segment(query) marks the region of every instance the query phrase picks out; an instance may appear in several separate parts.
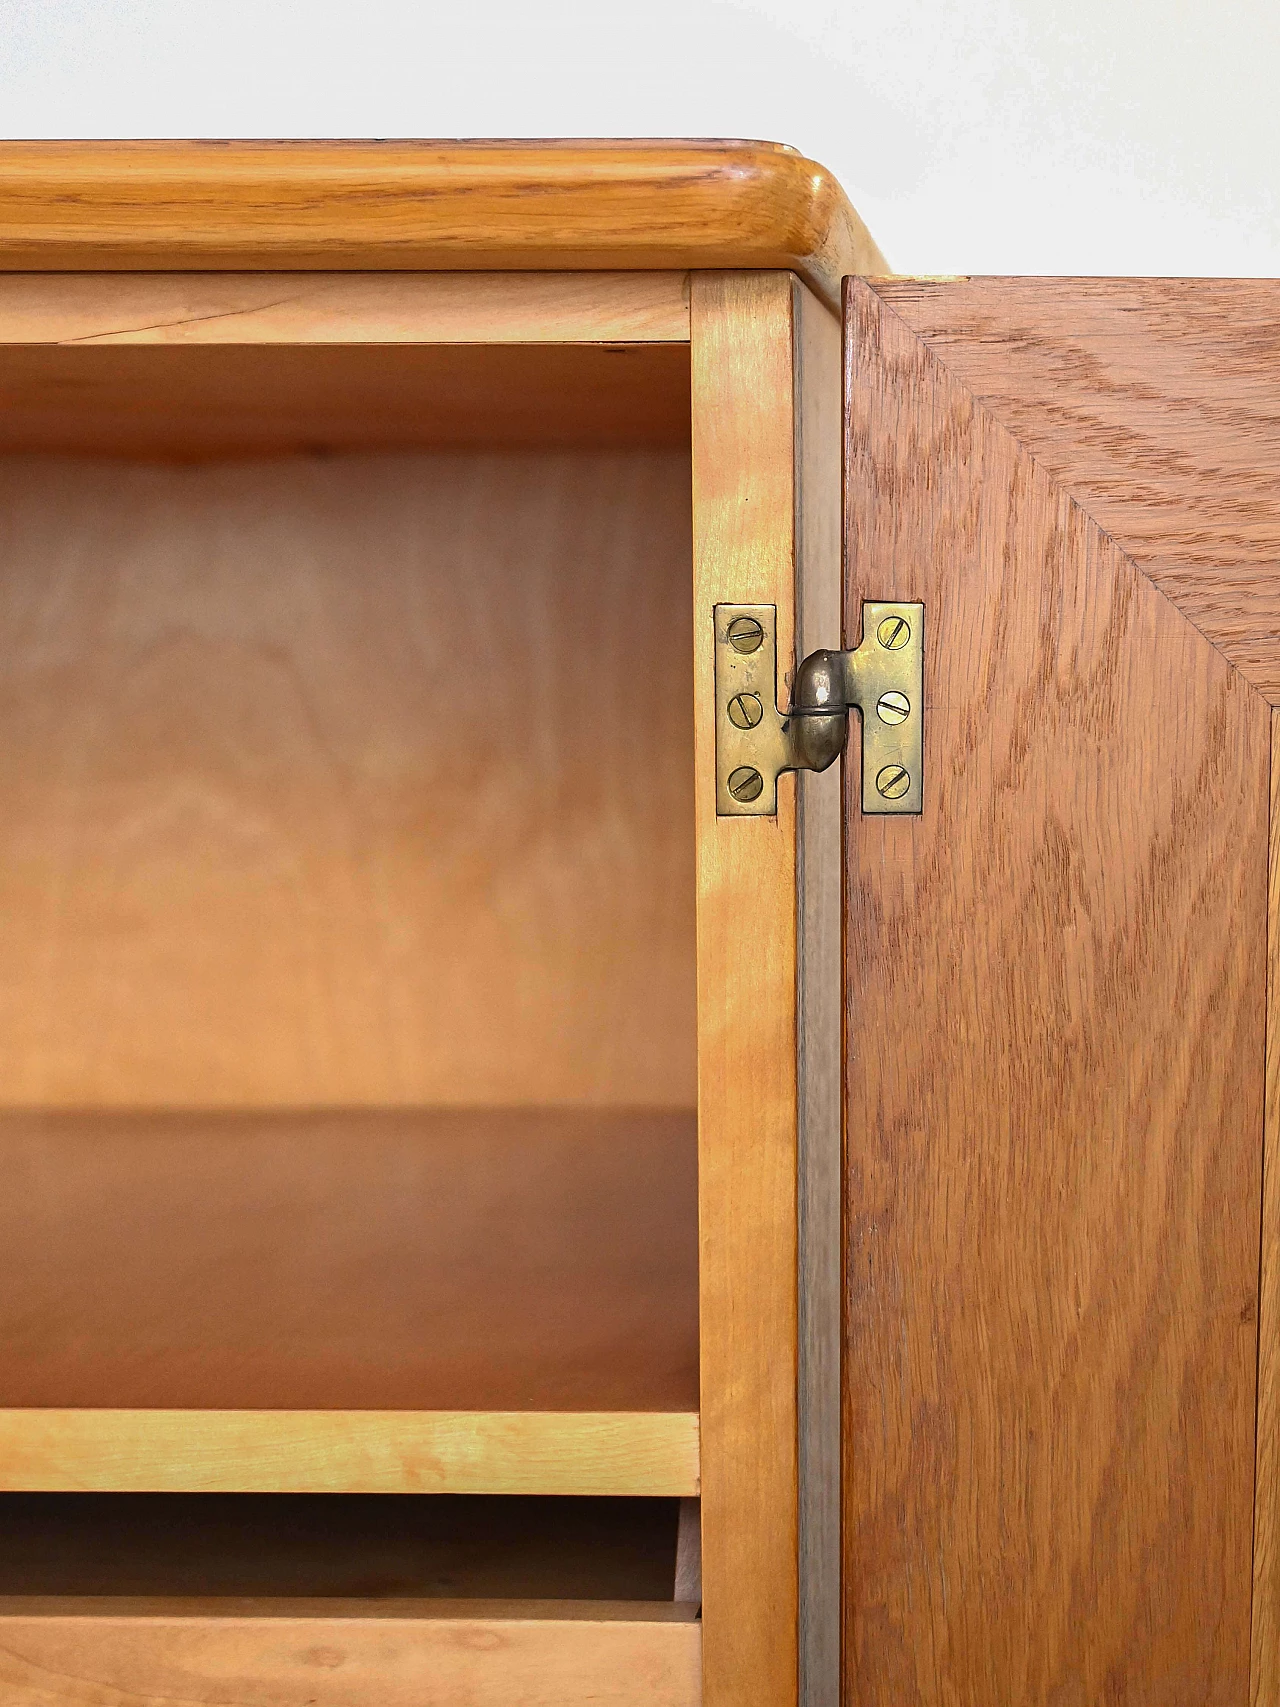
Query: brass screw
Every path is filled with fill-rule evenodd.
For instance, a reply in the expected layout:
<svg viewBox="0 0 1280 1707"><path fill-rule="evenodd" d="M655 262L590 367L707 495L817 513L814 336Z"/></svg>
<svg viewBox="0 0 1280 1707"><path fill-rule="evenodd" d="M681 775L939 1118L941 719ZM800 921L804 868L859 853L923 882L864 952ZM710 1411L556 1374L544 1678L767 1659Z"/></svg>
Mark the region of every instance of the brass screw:
<svg viewBox="0 0 1280 1707"><path fill-rule="evenodd" d="M891 616L882 620L877 629L877 640L884 649L895 650L902 648L909 641L911 633L910 627L906 620L900 616Z"/></svg>
<svg viewBox="0 0 1280 1707"><path fill-rule="evenodd" d="M763 790L763 779L759 771L749 766L743 766L735 769L728 778L728 790L733 799L741 803L748 803L758 798Z"/></svg>
<svg viewBox="0 0 1280 1707"><path fill-rule="evenodd" d="M763 716L763 706L761 701L756 695L749 693L739 693L730 700L727 710L730 720L740 730L752 729L759 724Z"/></svg>
<svg viewBox="0 0 1280 1707"><path fill-rule="evenodd" d="M890 765L882 768L876 778L876 789L882 797L892 800L901 798L910 789L910 775L901 765Z"/></svg>
<svg viewBox="0 0 1280 1707"><path fill-rule="evenodd" d="M740 616L731 622L727 631L728 640L735 650L741 654L748 654L757 650L763 642L764 632L762 625L758 620L747 616Z"/></svg>
<svg viewBox="0 0 1280 1707"><path fill-rule="evenodd" d="M900 724L910 715L910 702L906 695L898 691L894 690L883 693L878 699L876 709L881 721L890 725Z"/></svg>

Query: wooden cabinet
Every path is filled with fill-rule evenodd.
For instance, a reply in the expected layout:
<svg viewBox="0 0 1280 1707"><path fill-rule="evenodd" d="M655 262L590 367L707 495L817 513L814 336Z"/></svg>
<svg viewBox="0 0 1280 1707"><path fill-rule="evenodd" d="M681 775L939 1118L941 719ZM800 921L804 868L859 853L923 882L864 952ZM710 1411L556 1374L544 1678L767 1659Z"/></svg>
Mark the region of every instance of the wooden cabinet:
<svg viewBox="0 0 1280 1707"><path fill-rule="evenodd" d="M1279 691L1277 287L1216 282L894 280L827 174L790 151L752 144L4 144L0 156L0 1485L0 1703L378 1707L979 1707L1272 1702L1280 1686L1275 1107L1271 706ZM800 740L804 657L865 639L863 601L923 610L923 811L890 764L862 774L855 717L845 766L727 795L726 740ZM733 606L761 613L781 665L733 715L719 674ZM875 740L905 712L876 694L859 701Z"/></svg>
<svg viewBox="0 0 1280 1707"><path fill-rule="evenodd" d="M832 639L839 625L839 280L881 264L837 186L794 152L755 145L36 145L0 147L0 1170L0 1697L1 1701L571 1707L576 1703L782 1707L837 1683L839 778L812 791L804 847L791 783L773 817L717 817L708 613L716 602L763 600L776 609L782 656Z"/></svg>

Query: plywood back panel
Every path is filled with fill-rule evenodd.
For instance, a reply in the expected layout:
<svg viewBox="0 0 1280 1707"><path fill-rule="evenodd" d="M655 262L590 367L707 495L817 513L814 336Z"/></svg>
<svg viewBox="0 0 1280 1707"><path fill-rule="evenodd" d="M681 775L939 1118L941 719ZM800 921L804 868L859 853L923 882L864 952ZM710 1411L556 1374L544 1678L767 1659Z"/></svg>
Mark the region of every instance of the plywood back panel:
<svg viewBox="0 0 1280 1707"><path fill-rule="evenodd" d="M697 1410L696 1119L689 1113L544 1112L463 1110L265 1115L0 1114L0 1408L39 1407L481 1410Z"/></svg>
<svg viewBox="0 0 1280 1707"><path fill-rule="evenodd" d="M287 452L420 447L455 449L687 446L689 430L689 352L686 344L523 344L499 345L360 343L361 326L352 326L350 344L0 344L0 451L55 451L174 460Z"/></svg>
<svg viewBox="0 0 1280 1707"><path fill-rule="evenodd" d="M695 1045L689 467L687 451L626 453L316 456L185 468L22 456L0 462L0 1099L5 1107L492 1104L693 1106Z"/></svg>
<svg viewBox="0 0 1280 1707"><path fill-rule="evenodd" d="M845 1479L846 1696L850 1707L1160 1702L1161 1707L1238 1707L1248 1694L1266 953L1269 709L1262 698L948 366L945 340L918 338L871 285L849 288L847 485L850 618L862 597L923 599L927 625L925 807L919 819L864 818L848 803Z"/></svg>

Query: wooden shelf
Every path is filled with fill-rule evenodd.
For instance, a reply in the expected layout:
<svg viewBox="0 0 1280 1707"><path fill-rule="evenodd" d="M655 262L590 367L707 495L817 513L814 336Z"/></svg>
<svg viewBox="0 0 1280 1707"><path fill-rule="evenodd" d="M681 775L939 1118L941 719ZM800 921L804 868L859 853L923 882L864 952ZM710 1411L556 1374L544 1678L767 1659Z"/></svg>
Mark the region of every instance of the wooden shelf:
<svg viewBox="0 0 1280 1707"><path fill-rule="evenodd" d="M671 1603L531 1602L107 1601L19 1597L0 1600L0 1692L5 1699L60 1704L115 1701L182 1702L188 1707L235 1701L238 1707L277 1707L284 1701L305 1700L312 1707L350 1707L370 1701L382 1707L422 1707L424 1680L430 1679L430 1700L486 1707L695 1707L700 1700L701 1627L694 1608Z"/></svg>
<svg viewBox="0 0 1280 1707"><path fill-rule="evenodd" d="M698 1417L696 1412L568 1412L120 1409L0 1409L0 1489L16 1491L228 1492L482 1494L684 1497L700 1492Z"/></svg>

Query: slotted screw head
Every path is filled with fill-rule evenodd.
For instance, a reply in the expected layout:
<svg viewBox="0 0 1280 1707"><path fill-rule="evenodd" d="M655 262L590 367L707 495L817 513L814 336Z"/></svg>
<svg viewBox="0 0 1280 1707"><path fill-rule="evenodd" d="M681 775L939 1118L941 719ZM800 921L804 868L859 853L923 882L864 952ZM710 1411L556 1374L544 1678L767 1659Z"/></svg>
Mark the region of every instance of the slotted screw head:
<svg viewBox="0 0 1280 1707"><path fill-rule="evenodd" d="M911 780L908 772L902 766L894 764L882 768L876 776L876 789L882 797L892 800L901 798L910 788Z"/></svg>
<svg viewBox="0 0 1280 1707"><path fill-rule="evenodd" d="M877 713L882 722L891 725L901 724L910 714L910 701L906 695L896 690L891 690L880 695L876 707Z"/></svg>
<svg viewBox="0 0 1280 1707"><path fill-rule="evenodd" d="M727 634L730 643L737 652L744 654L752 653L761 646L764 636L763 627L757 619L747 616L739 616L730 623Z"/></svg>
<svg viewBox="0 0 1280 1707"><path fill-rule="evenodd" d="M728 778L728 789L733 799L741 803L748 803L758 798L763 790L763 779L760 772L753 767L743 766L735 769Z"/></svg>
<svg viewBox="0 0 1280 1707"><path fill-rule="evenodd" d="M727 708L730 721L742 731L756 727L763 717L763 706L761 701L755 694L743 692L736 695L730 700Z"/></svg>
<svg viewBox="0 0 1280 1707"><path fill-rule="evenodd" d="M877 627L877 640L884 649L896 650L906 645L911 635L910 625L902 616L891 616L883 619Z"/></svg>

